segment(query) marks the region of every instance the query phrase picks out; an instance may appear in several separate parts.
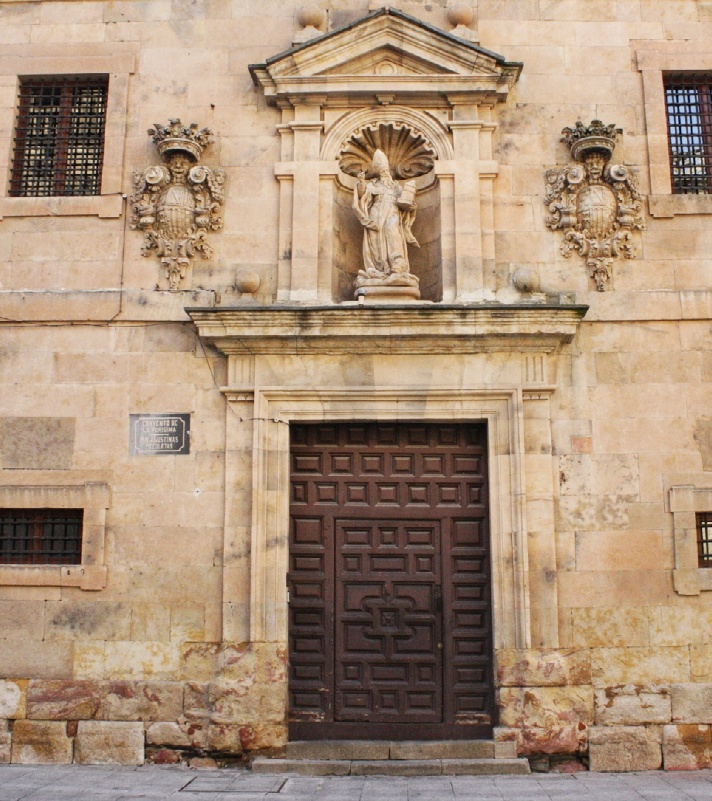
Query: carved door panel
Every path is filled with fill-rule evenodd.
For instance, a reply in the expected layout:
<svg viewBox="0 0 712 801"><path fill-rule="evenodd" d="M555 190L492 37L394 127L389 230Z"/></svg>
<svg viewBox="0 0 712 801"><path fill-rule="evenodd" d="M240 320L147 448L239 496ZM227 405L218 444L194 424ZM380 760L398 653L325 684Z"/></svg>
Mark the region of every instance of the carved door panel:
<svg viewBox="0 0 712 801"><path fill-rule="evenodd" d="M489 545L487 525L486 429L483 425L353 423L292 426L291 458L289 655L290 737L387 737L393 739L488 736L494 721Z"/></svg>

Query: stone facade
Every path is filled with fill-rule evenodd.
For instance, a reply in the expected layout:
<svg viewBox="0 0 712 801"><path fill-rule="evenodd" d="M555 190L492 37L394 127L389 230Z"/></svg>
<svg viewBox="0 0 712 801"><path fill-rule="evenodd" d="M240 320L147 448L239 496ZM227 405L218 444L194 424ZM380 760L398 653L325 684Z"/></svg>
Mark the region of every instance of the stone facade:
<svg viewBox="0 0 712 801"><path fill-rule="evenodd" d="M694 515L712 511L710 196L671 193L663 73L712 71L712 3L701 0L480 0L454 13L444 2L333 0L305 13L299 0L219 0L203 3L84 0L0 0L0 165L9 174L20 75L110 74L101 196L13 197L0 181L0 508L84 509L81 565L0 565L0 763L136 763L239 759L286 743L289 423L337 420L488 421L497 742L533 758L574 759L596 770L693 769L712 766L712 570L698 567ZM418 175L410 266L422 299L383 304L354 298L363 234L350 206L356 176L340 168L340 158L401 125L428 151L427 171ZM131 226L135 170L148 193L161 156L147 130L177 118L213 136L196 166L182 239L190 239L207 202L198 190L212 176L209 249L174 269L141 253L153 222ZM561 131L597 120L619 131L604 193L614 225L628 225L636 256L592 263L580 248L562 252L562 238L587 226L571 147ZM190 449L185 455L135 456L129 447L131 415L190 414ZM551 224L552 181L565 173L567 225ZM601 222L600 248L613 240Z"/></svg>

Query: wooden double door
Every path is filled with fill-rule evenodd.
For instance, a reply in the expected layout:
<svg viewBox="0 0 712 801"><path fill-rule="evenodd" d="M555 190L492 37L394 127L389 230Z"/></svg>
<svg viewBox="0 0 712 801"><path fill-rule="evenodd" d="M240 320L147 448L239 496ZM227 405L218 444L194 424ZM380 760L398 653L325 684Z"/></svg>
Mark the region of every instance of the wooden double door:
<svg viewBox="0 0 712 801"><path fill-rule="evenodd" d="M376 423L300 424L291 426L291 481L289 562L289 737L301 739L429 739L489 737L494 720L491 593L485 424Z"/></svg>

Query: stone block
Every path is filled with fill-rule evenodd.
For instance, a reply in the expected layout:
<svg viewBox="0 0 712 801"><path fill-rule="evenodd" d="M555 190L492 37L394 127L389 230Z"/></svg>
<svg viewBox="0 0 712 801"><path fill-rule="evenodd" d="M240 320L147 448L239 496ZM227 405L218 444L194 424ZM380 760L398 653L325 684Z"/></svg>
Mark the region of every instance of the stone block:
<svg viewBox="0 0 712 801"><path fill-rule="evenodd" d="M540 754L575 754L585 751L588 740L588 728L585 723L566 725L553 725L545 728L539 727L529 727L517 731L517 740L516 749L518 755L525 756Z"/></svg>
<svg viewBox="0 0 712 801"><path fill-rule="evenodd" d="M78 720L94 718L99 708L102 698L102 688L100 683L91 681L47 680L33 680L29 682L27 698L27 717L36 720Z"/></svg>
<svg viewBox="0 0 712 801"><path fill-rule="evenodd" d="M183 684L179 682L155 681L138 682L132 681L112 681L104 683L101 703L95 717L100 720L137 721L177 720L181 715L183 710Z"/></svg>
<svg viewBox="0 0 712 801"><path fill-rule="evenodd" d="M242 749L245 751L257 750L267 748L277 748L285 745L287 741L287 726L283 724L279 725L258 725L251 726L244 726L240 728L240 734Z"/></svg>
<svg viewBox="0 0 712 801"><path fill-rule="evenodd" d="M5 764L10 763L11 759L11 733L10 733L7 721L0 721L0 764Z"/></svg>
<svg viewBox="0 0 712 801"><path fill-rule="evenodd" d="M672 684L670 690L672 706L672 723L712 724L712 684L704 683L696 684L692 683Z"/></svg>
<svg viewBox="0 0 712 801"><path fill-rule="evenodd" d="M19 720L13 725L11 759L12 763L27 764L68 764L72 762L73 746L72 738L67 735L67 726L66 722L52 721Z"/></svg>
<svg viewBox="0 0 712 801"><path fill-rule="evenodd" d="M120 603L59 601L61 602L47 602L45 612L45 625L44 640L61 639L85 639L107 640L128 639L130 632L130 610L127 605Z"/></svg>
<svg viewBox="0 0 712 801"><path fill-rule="evenodd" d="M671 700L668 686L647 686L626 685L595 690L595 724L605 726L624 725L665 724L671 722Z"/></svg>
<svg viewBox="0 0 712 801"><path fill-rule="evenodd" d="M669 681L671 677L688 677L690 672L690 649L685 647L618 647L591 649L593 685L600 687L632 683L643 684L663 684Z"/></svg>
<svg viewBox="0 0 712 801"><path fill-rule="evenodd" d="M233 724L210 724L208 731L208 747L210 751L218 752L228 754L238 754L242 752L240 727Z"/></svg>
<svg viewBox="0 0 712 801"><path fill-rule="evenodd" d="M159 745L175 747L179 748L191 746L191 739L178 722L155 722L148 726L146 730L146 741L147 745Z"/></svg>
<svg viewBox="0 0 712 801"><path fill-rule="evenodd" d="M79 721L75 745L74 761L80 764L104 764L141 765L144 761L144 726L141 722Z"/></svg>
<svg viewBox="0 0 712 801"><path fill-rule="evenodd" d="M592 724L594 717L594 704L593 687L575 686L574 687L534 688L502 688L499 692L500 720L501 726L522 729L533 727L550 728L565 726L575 726L581 723L585 725Z"/></svg>
<svg viewBox="0 0 712 801"><path fill-rule="evenodd" d="M712 727L708 725L682 724L680 725L667 725L663 727L663 766L665 770L695 770L712 768Z"/></svg>
<svg viewBox="0 0 712 801"><path fill-rule="evenodd" d="M530 650L508 649L497 651L496 656L498 685L503 686L528 687L591 684L591 670L589 653L586 649Z"/></svg>
<svg viewBox="0 0 712 801"><path fill-rule="evenodd" d="M75 421L74 417L7 417L0 421L0 443L2 443L2 464L5 469L35 469L58 470L71 468L74 451Z"/></svg>
<svg viewBox="0 0 712 801"><path fill-rule="evenodd" d="M662 731L660 727L629 726L618 726L612 727L594 726L589 731L589 748L590 770L600 772L616 772L656 770L662 766Z"/></svg>
<svg viewBox="0 0 712 801"><path fill-rule="evenodd" d="M0 680L0 719L20 719L26 717L27 692L28 680L7 680Z"/></svg>

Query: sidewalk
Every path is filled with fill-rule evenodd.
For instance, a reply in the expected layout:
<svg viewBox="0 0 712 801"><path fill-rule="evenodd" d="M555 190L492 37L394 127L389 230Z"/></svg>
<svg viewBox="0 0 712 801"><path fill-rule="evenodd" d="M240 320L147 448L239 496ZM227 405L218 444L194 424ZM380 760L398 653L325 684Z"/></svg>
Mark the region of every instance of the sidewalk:
<svg viewBox="0 0 712 801"><path fill-rule="evenodd" d="M0 801L131 801L138 799L185 801L545 801L712 801L712 771L681 773L654 772L617 774L583 773L572 775L536 774L528 776L389 778L367 777L307 778L303 777L262 776L232 769L199 771L170 767L126 767L0 765Z"/></svg>

